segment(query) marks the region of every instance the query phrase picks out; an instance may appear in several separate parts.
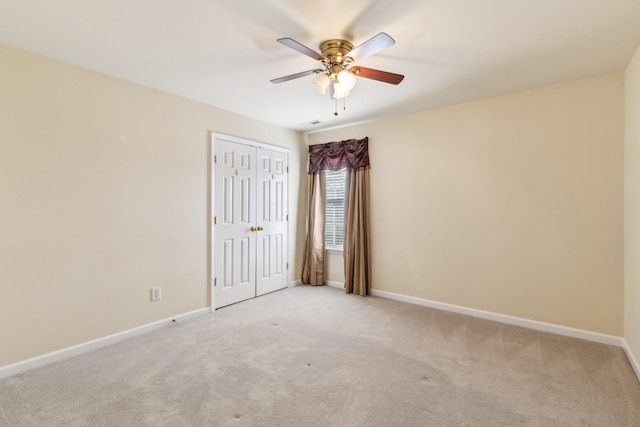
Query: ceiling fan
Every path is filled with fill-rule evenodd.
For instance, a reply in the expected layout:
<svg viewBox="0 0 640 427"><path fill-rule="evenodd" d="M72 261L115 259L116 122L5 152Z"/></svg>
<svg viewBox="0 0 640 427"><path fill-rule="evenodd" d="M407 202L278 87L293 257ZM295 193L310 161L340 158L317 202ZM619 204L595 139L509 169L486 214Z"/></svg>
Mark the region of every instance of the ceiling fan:
<svg viewBox="0 0 640 427"><path fill-rule="evenodd" d="M339 39L331 39L320 43L319 48L321 53L309 48L290 38L279 38L278 42L303 54L321 62L322 67L270 80L273 83L280 83L315 74L321 74L312 82L320 93L325 94L328 87L331 98L339 99L349 95L350 91L355 85L357 76L396 85L404 79L403 75L352 65L357 61L374 54L385 48L394 45L396 41L383 31L355 48L350 41Z"/></svg>

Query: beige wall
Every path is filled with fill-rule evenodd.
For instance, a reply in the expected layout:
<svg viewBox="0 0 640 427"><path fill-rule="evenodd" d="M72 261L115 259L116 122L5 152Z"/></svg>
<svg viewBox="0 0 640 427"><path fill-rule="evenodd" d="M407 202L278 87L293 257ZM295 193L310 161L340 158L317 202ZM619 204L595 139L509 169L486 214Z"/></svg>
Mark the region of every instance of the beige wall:
<svg viewBox="0 0 640 427"><path fill-rule="evenodd" d="M625 183L624 187L625 205L625 253L624 273L625 293L625 327L624 336L637 361L640 357L640 47L625 72L625 158L624 173Z"/></svg>
<svg viewBox="0 0 640 427"><path fill-rule="evenodd" d="M299 277L298 203L300 174L307 158L301 134L100 74L0 45L0 278L0 366L207 306L209 301L208 216L210 130L290 148L291 280ZM150 303L149 294L151 286L162 286L163 300Z"/></svg>
<svg viewBox="0 0 640 427"><path fill-rule="evenodd" d="M377 122L308 135L309 144L369 136L371 162L373 288L421 298L607 334L623 336L623 159L624 77L622 72L594 78Z"/></svg>
<svg viewBox="0 0 640 427"><path fill-rule="evenodd" d="M344 272L344 261L341 253L331 252L327 252L326 257L326 264L325 262L326 274L327 280L340 284L344 284L345 279Z"/></svg>

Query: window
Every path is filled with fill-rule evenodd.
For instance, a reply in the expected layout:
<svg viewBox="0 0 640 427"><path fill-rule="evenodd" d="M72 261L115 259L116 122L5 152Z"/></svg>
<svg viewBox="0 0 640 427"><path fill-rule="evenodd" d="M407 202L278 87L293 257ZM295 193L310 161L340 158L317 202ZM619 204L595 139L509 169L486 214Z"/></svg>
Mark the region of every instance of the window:
<svg viewBox="0 0 640 427"><path fill-rule="evenodd" d="M326 211L325 234L325 244L327 249L342 250L344 237L343 227L344 219L344 204L346 177L346 168L336 171L325 170L326 188Z"/></svg>

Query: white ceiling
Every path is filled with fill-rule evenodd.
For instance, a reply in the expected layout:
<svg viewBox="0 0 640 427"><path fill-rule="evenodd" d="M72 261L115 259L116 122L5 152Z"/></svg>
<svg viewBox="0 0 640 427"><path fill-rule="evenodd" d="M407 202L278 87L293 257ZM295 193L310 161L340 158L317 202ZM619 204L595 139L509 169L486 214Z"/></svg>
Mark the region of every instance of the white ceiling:
<svg viewBox="0 0 640 427"><path fill-rule="evenodd" d="M308 131L408 113L623 70L640 44L640 0L253 0L0 0L0 43L15 46L281 126ZM394 37L397 44L361 61L357 65L406 75L405 80L397 86L360 78L346 101L346 111L339 101L338 116L334 116L334 101L312 89L313 76L274 85L268 80L318 67L316 61L276 42L277 38L290 37L317 51L321 40L344 37L359 45L381 31ZM321 124L310 127L304 123L319 120Z"/></svg>

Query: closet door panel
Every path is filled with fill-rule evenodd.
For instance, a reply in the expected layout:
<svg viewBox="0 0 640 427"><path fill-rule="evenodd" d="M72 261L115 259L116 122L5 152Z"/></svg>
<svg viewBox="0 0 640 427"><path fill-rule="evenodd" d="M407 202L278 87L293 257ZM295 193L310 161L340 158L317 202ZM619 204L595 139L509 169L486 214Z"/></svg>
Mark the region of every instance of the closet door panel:
<svg viewBox="0 0 640 427"><path fill-rule="evenodd" d="M257 296L286 287L288 283L287 264L288 254L287 250L288 234L288 202L287 198L288 190L287 186L288 182L287 170L289 154L258 147L257 154L259 166L257 176L260 190L257 196L258 202L258 238L261 243L257 247Z"/></svg>
<svg viewBox="0 0 640 427"><path fill-rule="evenodd" d="M256 223L256 165L255 148L223 140L215 140L214 195L213 260L215 276L214 297L215 308L235 303L255 296L256 233L250 229Z"/></svg>

